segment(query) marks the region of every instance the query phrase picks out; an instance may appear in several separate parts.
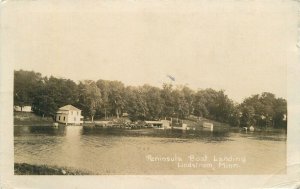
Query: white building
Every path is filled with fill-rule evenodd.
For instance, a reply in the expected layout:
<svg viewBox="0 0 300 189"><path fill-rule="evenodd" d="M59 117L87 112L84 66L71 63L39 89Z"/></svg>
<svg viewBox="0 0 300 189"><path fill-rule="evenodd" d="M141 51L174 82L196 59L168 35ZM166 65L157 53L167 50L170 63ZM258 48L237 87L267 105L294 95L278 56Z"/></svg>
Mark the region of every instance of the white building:
<svg viewBox="0 0 300 189"><path fill-rule="evenodd" d="M213 131L213 123L203 122L203 128L209 129L209 130Z"/></svg>
<svg viewBox="0 0 300 189"><path fill-rule="evenodd" d="M59 109L56 114L56 122L63 123L67 125L69 124L74 125L81 125L83 122L83 116L81 114L81 110L71 105L67 105L60 108Z"/></svg>
<svg viewBox="0 0 300 189"><path fill-rule="evenodd" d="M171 128L170 124L172 123L168 120L161 120L159 121L145 121L146 125L149 127L151 127L161 129L169 129Z"/></svg>
<svg viewBox="0 0 300 189"><path fill-rule="evenodd" d="M14 106L14 111L19 112L32 112L32 107L30 106L21 106L23 107L19 106Z"/></svg>

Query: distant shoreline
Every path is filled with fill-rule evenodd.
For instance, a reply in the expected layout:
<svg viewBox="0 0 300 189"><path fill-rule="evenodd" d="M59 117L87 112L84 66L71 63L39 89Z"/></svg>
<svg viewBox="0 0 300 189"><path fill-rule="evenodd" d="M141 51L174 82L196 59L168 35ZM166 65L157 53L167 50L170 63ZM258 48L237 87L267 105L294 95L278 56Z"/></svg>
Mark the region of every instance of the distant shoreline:
<svg viewBox="0 0 300 189"><path fill-rule="evenodd" d="M146 130L151 130L154 128L131 129L129 130L125 128L110 127L104 128L106 127L99 127L91 126L79 125L73 126L75 125L67 125L69 126L63 125L58 126L61 127L84 127L95 128L105 130L121 130L136 131L148 129ZM287 134L287 130L283 129L275 128L268 128L266 129L256 128L254 132L247 131L249 132L248 133L273 133L283 133ZM47 124L41 125L29 125L25 124L23 125L14 125L14 127L49 127L56 128L51 124L45 125ZM227 128L233 131L235 131L241 130L241 132L247 133L248 132L243 131L242 132L242 128L230 127ZM166 129L169 130L178 130L176 129ZM204 131L201 129L199 130L195 130L198 131ZM193 130L189 130L187 131L193 132ZM158 129L153 129L156 130L160 130Z"/></svg>
<svg viewBox="0 0 300 189"><path fill-rule="evenodd" d="M25 126L32 127L53 127L55 122L54 122L52 118L48 117L43 117L45 118L36 115L32 113L28 113L16 112L14 114L14 123L13 123L15 127L21 127ZM202 130L202 123L203 121L207 121L213 123L215 128L223 128L233 130L240 130L243 128L239 127L233 127L225 123L217 122L218 121L204 119L202 122L198 122L194 120L189 120L187 119L183 121L187 124L187 125L197 129L198 130ZM267 128L263 128L255 127L255 131L253 132L285 132L286 134L287 130L286 129L278 128L270 128L272 127ZM87 122L80 126L89 127L98 127L93 123ZM59 124L59 126L65 126L65 124ZM108 129L111 127L106 127L108 128L102 128L104 129ZM119 128L121 129L125 129L125 127L123 128Z"/></svg>

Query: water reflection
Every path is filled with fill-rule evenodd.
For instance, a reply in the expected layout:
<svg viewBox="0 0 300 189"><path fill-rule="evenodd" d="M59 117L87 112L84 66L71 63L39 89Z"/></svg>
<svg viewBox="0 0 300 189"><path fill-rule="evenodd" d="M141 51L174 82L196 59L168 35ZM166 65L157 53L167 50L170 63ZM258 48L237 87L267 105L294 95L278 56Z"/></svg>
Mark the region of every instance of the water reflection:
<svg viewBox="0 0 300 189"><path fill-rule="evenodd" d="M41 126L24 126L20 127L14 127L14 136L19 136L32 134L35 135L60 136L64 136L68 139L73 140L80 140L80 136L100 136L139 137L147 137L168 138L191 139L197 140L201 140L207 142L216 142L229 141L237 135L241 137L245 137L249 139L258 140L286 141L286 133L270 132L246 132L237 130L221 129L216 129L212 132L207 130L189 130L185 131L179 130L174 130L146 129L140 129L132 130L128 129L112 128L83 127L81 126L61 126L57 127Z"/></svg>
<svg viewBox="0 0 300 189"><path fill-rule="evenodd" d="M254 133L254 132L247 133L243 135L240 136L250 139L256 140L260 140L277 141L286 141L287 137L286 138L286 133L271 132L267 131L269 132L258 132Z"/></svg>
<svg viewBox="0 0 300 189"><path fill-rule="evenodd" d="M230 134L230 132L225 130L223 131L218 130L211 132L212 131L196 130L197 131L190 130L186 131L178 130L171 130L149 129L144 129L130 130L115 128L102 128L88 127L84 127L83 130L82 134L85 135L97 135L114 136L147 137L168 138L193 139L202 140L204 140L208 142L215 142L220 141L218 142L229 140Z"/></svg>
<svg viewBox="0 0 300 189"><path fill-rule="evenodd" d="M173 164L163 163L149 163L145 158L147 155L152 154L171 156L175 154L179 156L185 157L191 154L206 154L210 157L216 155L220 156L233 155L246 157L248 162L241 169L244 174L270 172L285 166L286 161L285 151L286 147L286 143L282 142L287 136L283 133L263 133L261 132L247 133L236 130L224 129L215 129L213 132L201 130L187 130L189 131L173 130L139 129L136 130L111 128L102 128L75 126L50 127L42 126L37 127L29 126L24 126L20 127L14 127L14 146L15 162L34 164L47 164L86 170L92 171L96 174L188 174L194 173L215 174L212 170L199 169L176 169ZM218 173L228 173L228 170L218 170ZM240 173L239 170L231 170L235 173ZM273 161L268 161L271 156Z"/></svg>
<svg viewBox="0 0 300 189"><path fill-rule="evenodd" d="M65 127L64 129L67 140L69 140L71 142L75 142L80 140L80 136L82 135L83 128L80 126L73 126L68 127Z"/></svg>
<svg viewBox="0 0 300 189"><path fill-rule="evenodd" d="M14 136L21 136L25 134L37 134L41 135L58 136L62 136L66 135L66 126L51 127L47 126L17 126L19 127L14 127Z"/></svg>

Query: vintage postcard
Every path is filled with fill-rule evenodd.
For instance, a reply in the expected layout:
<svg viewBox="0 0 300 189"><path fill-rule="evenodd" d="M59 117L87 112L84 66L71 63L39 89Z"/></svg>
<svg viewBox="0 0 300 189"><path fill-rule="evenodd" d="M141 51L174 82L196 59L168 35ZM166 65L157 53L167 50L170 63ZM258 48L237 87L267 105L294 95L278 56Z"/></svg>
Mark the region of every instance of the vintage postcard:
<svg viewBox="0 0 300 189"><path fill-rule="evenodd" d="M1 2L1 98L1 178L0 183L2 188L55 188L63 186L67 188L134 188L142 186L149 188L300 188L299 152L297 146L299 139L299 105L297 84L299 71L298 36L299 3L295 1L234 1L103 1L22 1L8 0Z"/></svg>

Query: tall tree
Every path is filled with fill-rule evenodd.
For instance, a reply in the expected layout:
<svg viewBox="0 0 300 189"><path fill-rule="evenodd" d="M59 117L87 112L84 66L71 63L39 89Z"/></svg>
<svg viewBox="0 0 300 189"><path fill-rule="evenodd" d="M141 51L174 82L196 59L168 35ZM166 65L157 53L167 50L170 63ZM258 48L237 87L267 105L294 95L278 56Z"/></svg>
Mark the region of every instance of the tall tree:
<svg viewBox="0 0 300 189"><path fill-rule="evenodd" d="M40 73L38 73L31 71L26 71L20 70L18 71L14 71L14 105L20 106L22 108L26 105L32 105L34 99L36 95L38 88L40 88L43 84L43 79Z"/></svg>
<svg viewBox="0 0 300 189"><path fill-rule="evenodd" d="M90 117L92 122L94 121L94 117L97 110L98 109L100 108L101 102L102 102L100 89L99 89L94 81L88 80L84 80L86 81L80 82L79 86L78 86L80 91L79 100L79 106L84 110L85 114L86 114Z"/></svg>
<svg viewBox="0 0 300 189"><path fill-rule="evenodd" d="M176 89L172 91L174 112L176 114L177 118L182 118L182 119L188 116L189 112L189 104L186 99L182 90Z"/></svg>
<svg viewBox="0 0 300 189"><path fill-rule="evenodd" d="M149 111L147 106L146 101L144 94L140 88L142 87L127 87L126 90L125 96L124 96L126 100L125 107L126 112L129 114L129 118L134 121L139 120L145 120L147 115Z"/></svg>
<svg viewBox="0 0 300 189"><path fill-rule="evenodd" d="M194 108L195 92L193 90L186 86L183 86L183 88L181 90L184 96L185 100L186 101L188 106L188 110L187 115L193 114L195 108Z"/></svg>
<svg viewBox="0 0 300 189"><path fill-rule="evenodd" d="M208 111L207 107L206 106L207 99L204 96L203 91L199 90L199 92L198 90L194 97L194 98L193 104L194 110L193 114L199 117L207 117L209 112Z"/></svg>
<svg viewBox="0 0 300 189"><path fill-rule="evenodd" d="M241 126L247 127L252 125L255 124L255 118L254 120L255 111L253 107L254 106L242 106L241 112L242 110L241 122Z"/></svg>
<svg viewBox="0 0 300 189"><path fill-rule="evenodd" d="M58 108L68 104L75 104L78 99L78 92L76 83L71 80L67 79L56 78L52 76L49 79L45 77L43 84L39 86L36 90L36 94L33 101L33 109L35 112L44 116L45 115L52 116L54 119L57 109L58 111Z"/></svg>
<svg viewBox="0 0 300 189"><path fill-rule="evenodd" d="M172 96L173 86L170 84L163 83L163 89L161 91L161 97L163 101L163 109L162 113L164 117L171 117L175 113L174 104L175 104L174 101L173 94Z"/></svg>
<svg viewBox="0 0 300 189"><path fill-rule="evenodd" d="M163 101L161 98L161 92L159 88L148 85L144 85L138 89L141 94L141 97L145 99L143 100L145 103L147 112L146 113L146 117L149 119L158 119L162 116L163 106Z"/></svg>
<svg viewBox="0 0 300 189"><path fill-rule="evenodd" d="M287 105L286 100L281 98L276 98L274 94L266 92L265 92L261 94L262 95L257 94L247 98L242 102L241 106L244 107L249 106L253 107L254 111L254 121L256 125L263 127L269 127L286 128L286 123Z"/></svg>
<svg viewBox="0 0 300 189"><path fill-rule="evenodd" d="M236 127L240 126L241 122L240 117L241 119L242 113L240 107L240 105L238 104L234 104L234 106L232 110L230 116L229 114L228 123L232 126L238 126Z"/></svg>
<svg viewBox="0 0 300 189"><path fill-rule="evenodd" d="M125 87L123 83L119 81L111 81L109 85L110 88L108 96L109 102L112 108L112 110L119 119L120 113L121 115L123 108L124 110L125 102L124 96L125 94Z"/></svg>
<svg viewBox="0 0 300 189"><path fill-rule="evenodd" d="M286 100L282 98L278 98L274 104L274 127L279 128L287 128L287 104Z"/></svg>
<svg viewBox="0 0 300 189"><path fill-rule="evenodd" d="M110 85L110 81L104 80L98 80L96 83L96 84L100 90L102 101L100 111L99 109L100 114L104 115L105 119L109 118L108 117L108 113L112 111L112 106L111 108L109 99Z"/></svg>

